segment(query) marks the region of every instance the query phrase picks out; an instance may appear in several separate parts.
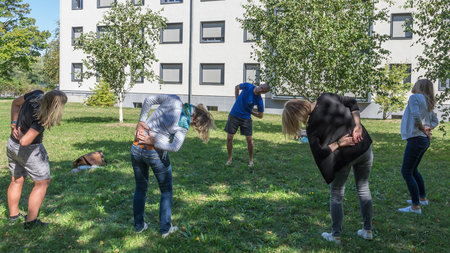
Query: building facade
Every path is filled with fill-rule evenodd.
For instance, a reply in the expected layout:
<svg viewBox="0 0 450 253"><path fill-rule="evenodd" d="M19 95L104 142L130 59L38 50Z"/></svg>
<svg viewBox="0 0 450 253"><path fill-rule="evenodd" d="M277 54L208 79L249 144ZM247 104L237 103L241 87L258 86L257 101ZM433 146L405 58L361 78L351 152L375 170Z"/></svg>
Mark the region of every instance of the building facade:
<svg viewBox="0 0 450 253"><path fill-rule="evenodd" d="M178 94L187 103L189 86L191 86L191 104L202 103L211 110L230 111L234 101L234 86L245 81L253 82L258 80L259 63L251 58L253 35L242 29L237 19L242 17L244 10L242 6L246 0L166 0L134 0L136 4L141 4L153 10L159 10L163 8L162 15L168 19L166 28L161 33L161 40L156 53L159 62L152 67L164 82L163 84L142 79L127 93L124 103L124 107L139 107L147 95L163 93ZM82 59L86 56L79 50L73 50L72 40L84 32L95 31L100 32L103 28L99 22L115 0L60 0L60 89L66 92L70 101L83 101L95 84L97 79L77 80L77 72L83 71ZM403 26L411 17L412 10L401 8L403 0L389 7L391 18L390 22L375 24L373 28L377 32L391 35L391 39L383 46L392 52L388 64L407 64L409 71L417 66L416 56L423 51L420 45L412 45L415 40L413 35L404 31ZM280 113L286 98L280 98L267 93L264 98L266 113ZM361 102L362 117L371 118L380 118L379 106L370 101ZM424 74L412 71L409 79L413 82ZM448 81L436 84L435 91L449 85Z"/></svg>

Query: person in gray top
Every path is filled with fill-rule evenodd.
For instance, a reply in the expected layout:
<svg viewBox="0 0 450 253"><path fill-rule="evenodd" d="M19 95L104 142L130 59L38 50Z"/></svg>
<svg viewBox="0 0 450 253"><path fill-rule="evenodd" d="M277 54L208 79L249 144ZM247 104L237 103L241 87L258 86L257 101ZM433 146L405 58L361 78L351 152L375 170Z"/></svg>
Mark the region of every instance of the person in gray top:
<svg viewBox="0 0 450 253"><path fill-rule="evenodd" d="M136 185L133 203L134 225L135 231L139 233L145 230L148 226L144 221L145 201L149 178L149 167L151 167L158 182L161 194L159 218L160 220L160 232L163 238L178 230L177 226L172 226L171 219L171 209L173 196L172 192L172 172L169 157L167 153L169 151L177 152L180 149L185 139L188 130L191 125L199 134L199 136L206 144L209 140L209 132L211 128L215 129L214 119L210 113L200 104L196 106L187 103L183 104L180 98L175 95L154 95L146 98L141 111L140 120L136 127L135 136L135 140L131 149L131 160L134 172ZM149 116L151 106L157 104L160 106Z"/></svg>
<svg viewBox="0 0 450 253"><path fill-rule="evenodd" d="M427 205L428 203L426 196L424 181L421 175L418 171L418 166L423 156L430 144L431 134L431 130L435 128L438 124L438 119L433 111L435 103L433 88L433 83L427 79L420 79L415 84L411 91L414 94L410 96L409 101L402 118L401 127L401 136L403 140L407 140L401 171L406 183L412 199L406 201L412 205L397 210L401 212L414 213L421 214L420 204Z"/></svg>

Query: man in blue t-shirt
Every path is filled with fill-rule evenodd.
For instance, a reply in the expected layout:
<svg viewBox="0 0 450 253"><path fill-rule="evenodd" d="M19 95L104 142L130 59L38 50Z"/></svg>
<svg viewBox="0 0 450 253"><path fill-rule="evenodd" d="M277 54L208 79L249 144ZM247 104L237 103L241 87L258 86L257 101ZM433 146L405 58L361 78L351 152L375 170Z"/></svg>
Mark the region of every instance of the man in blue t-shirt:
<svg viewBox="0 0 450 253"><path fill-rule="evenodd" d="M265 84L258 86L248 83L242 83L235 86L235 93L236 101L230 113L224 130L228 133L227 138L227 143L228 159L226 164L229 165L232 163L232 142L237 129L240 128L240 134L246 136L249 154L249 166L253 167L253 150L252 127L252 120L251 115L259 118L263 118L264 107L261 95L267 93L270 89L269 85ZM256 104L257 110L253 109Z"/></svg>

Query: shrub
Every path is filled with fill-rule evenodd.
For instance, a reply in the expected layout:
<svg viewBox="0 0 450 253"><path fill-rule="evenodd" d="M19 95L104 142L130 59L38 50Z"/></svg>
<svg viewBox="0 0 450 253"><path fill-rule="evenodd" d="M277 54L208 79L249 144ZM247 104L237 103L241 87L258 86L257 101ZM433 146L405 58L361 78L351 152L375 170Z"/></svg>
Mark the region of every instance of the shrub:
<svg viewBox="0 0 450 253"><path fill-rule="evenodd" d="M95 85L94 88L91 88L92 94L86 99L85 104L89 106L108 107L112 106L116 103L116 98L113 92L112 92L108 83L101 81Z"/></svg>

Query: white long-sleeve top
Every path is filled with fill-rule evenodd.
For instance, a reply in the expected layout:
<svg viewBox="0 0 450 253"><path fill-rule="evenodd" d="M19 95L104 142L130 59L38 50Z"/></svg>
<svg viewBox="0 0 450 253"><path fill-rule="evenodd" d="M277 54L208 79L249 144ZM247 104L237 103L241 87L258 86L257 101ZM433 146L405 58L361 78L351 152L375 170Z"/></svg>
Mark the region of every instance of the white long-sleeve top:
<svg viewBox="0 0 450 253"><path fill-rule="evenodd" d="M421 94L414 94L410 96L408 104L404 112L401 123L401 135L403 140L414 137L419 136L427 137L421 130L419 130L418 125L420 124L434 128L438 125L438 120L436 115L433 111L429 112L425 97Z"/></svg>
<svg viewBox="0 0 450 253"><path fill-rule="evenodd" d="M183 104L180 98L176 95L162 95L155 95L147 97L144 101L141 112L140 121L145 122L152 135L156 140L154 145L157 149L176 152L181 148L188 130L178 125L178 123L182 110ZM151 106L159 103L159 107L149 116ZM172 142L169 141L172 134L174 136Z"/></svg>

